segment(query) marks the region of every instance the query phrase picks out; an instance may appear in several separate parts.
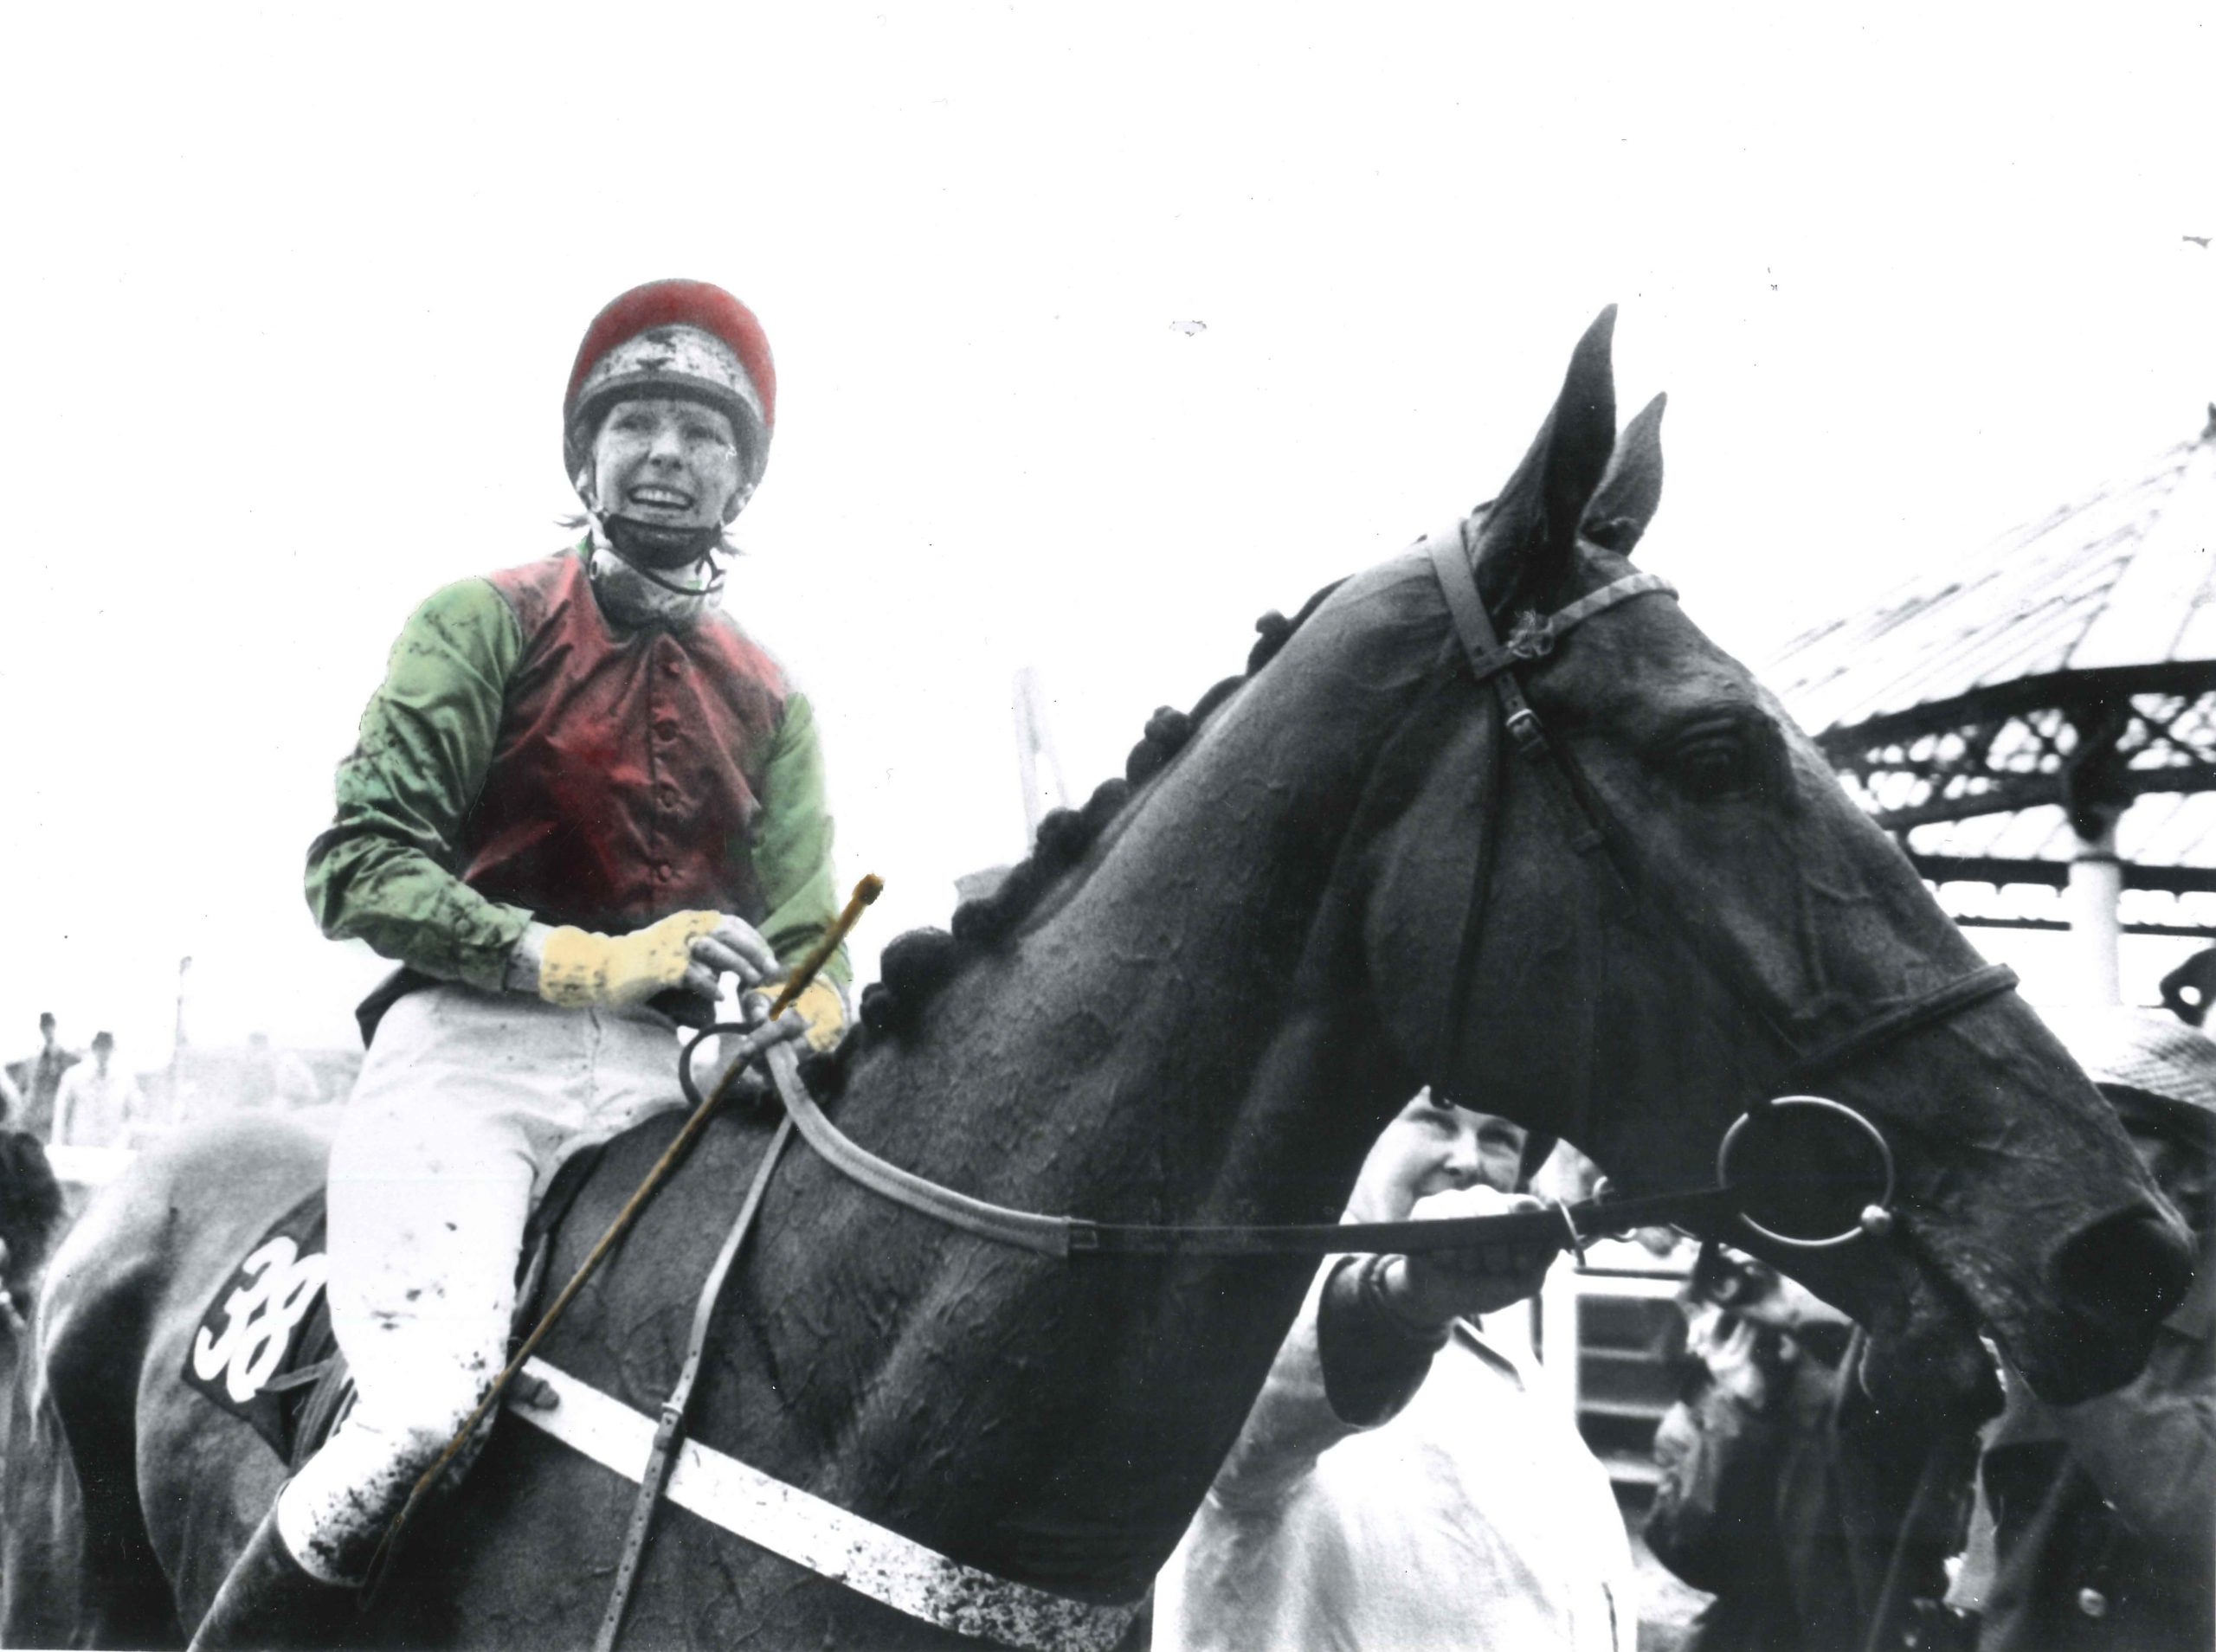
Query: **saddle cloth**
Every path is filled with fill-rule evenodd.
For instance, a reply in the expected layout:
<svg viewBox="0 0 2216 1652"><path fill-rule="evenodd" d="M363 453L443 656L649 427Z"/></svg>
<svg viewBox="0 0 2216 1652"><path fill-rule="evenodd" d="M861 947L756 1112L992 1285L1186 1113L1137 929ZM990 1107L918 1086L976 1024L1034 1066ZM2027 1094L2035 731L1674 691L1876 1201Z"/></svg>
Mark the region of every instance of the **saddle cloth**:
<svg viewBox="0 0 2216 1652"><path fill-rule="evenodd" d="M181 1379L209 1402L247 1423L295 1471L320 1447L345 1413L354 1392L352 1379L332 1327L325 1283L327 1268L325 1192L319 1187L276 1218L240 1259L205 1307L186 1354ZM518 1269L519 1290L512 1347L535 1321L540 1286L553 1236L605 1147L596 1146L565 1161L526 1227Z"/></svg>

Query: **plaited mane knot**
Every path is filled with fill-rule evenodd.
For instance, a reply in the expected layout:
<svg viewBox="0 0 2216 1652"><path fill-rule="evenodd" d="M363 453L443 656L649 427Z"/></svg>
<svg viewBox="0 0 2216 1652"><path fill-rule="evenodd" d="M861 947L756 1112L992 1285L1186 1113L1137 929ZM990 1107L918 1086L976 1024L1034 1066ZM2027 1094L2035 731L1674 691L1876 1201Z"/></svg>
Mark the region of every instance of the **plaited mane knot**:
<svg viewBox="0 0 2216 1652"><path fill-rule="evenodd" d="M880 980L866 987L860 998L860 1018L865 1027L880 1033L902 1032L957 967L961 958L954 937L943 929L927 928L904 933L888 945L880 960Z"/></svg>
<svg viewBox="0 0 2216 1652"><path fill-rule="evenodd" d="M1259 638L1250 652L1246 675L1225 678L1210 688L1188 713L1166 706L1156 709L1127 760L1125 775L1103 781L1080 810L1056 809L1040 821L1032 853L1013 868L990 894L963 902L956 909L949 929L926 929L905 933L888 945L880 961L880 980L863 988L859 1005L860 1026L873 1037L901 1036L915 1027L926 1004L968 960L1008 937L1053 883L1083 860L1095 841L1139 788L1169 762L1201 724L1270 661L1337 582L1312 596L1294 620L1273 610L1255 622ZM857 1035L845 1039L810 1082L819 1093L832 1094L843 1080L845 1064L866 1039Z"/></svg>
<svg viewBox="0 0 2216 1652"><path fill-rule="evenodd" d="M1296 627L1296 622L1289 620L1279 611L1272 610L1257 620L1254 628L1259 635L1248 657L1247 672L1250 676L1262 669L1285 645Z"/></svg>
<svg viewBox="0 0 2216 1652"><path fill-rule="evenodd" d="M798 1064L798 1076L811 1095L820 1102L827 1104L836 1100L843 1090L846 1078L846 1066L835 1050L831 1052L811 1051L802 1057Z"/></svg>
<svg viewBox="0 0 2216 1652"><path fill-rule="evenodd" d="M1075 811L1065 808L1051 812L1040 821L1034 845L1034 857L1056 872L1075 863L1082 855L1094 835L1083 817Z"/></svg>
<svg viewBox="0 0 2216 1652"><path fill-rule="evenodd" d="M904 1030L912 1019L912 1012L918 1006L903 1005L898 995L882 982L873 982L864 988L860 1000L860 1018L863 1026L872 1033L892 1034Z"/></svg>
<svg viewBox="0 0 2216 1652"><path fill-rule="evenodd" d="M1135 786L1143 784L1169 762L1189 739L1194 720L1187 714L1166 706L1158 708L1148 722L1142 741L1133 749L1126 762L1125 777Z"/></svg>
<svg viewBox="0 0 2216 1652"><path fill-rule="evenodd" d="M892 992L921 1000L931 994L957 967L958 957L952 936L942 929L926 928L905 933L890 943L881 959L881 980Z"/></svg>
<svg viewBox="0 0 2216 1652"><path fill-rule="evenodd" d="M1132 788L1128 781L1120 777L1112 777L1100 783L1083 808L1081 815L1090 836L1096 838L1127 801Z"/></svg>

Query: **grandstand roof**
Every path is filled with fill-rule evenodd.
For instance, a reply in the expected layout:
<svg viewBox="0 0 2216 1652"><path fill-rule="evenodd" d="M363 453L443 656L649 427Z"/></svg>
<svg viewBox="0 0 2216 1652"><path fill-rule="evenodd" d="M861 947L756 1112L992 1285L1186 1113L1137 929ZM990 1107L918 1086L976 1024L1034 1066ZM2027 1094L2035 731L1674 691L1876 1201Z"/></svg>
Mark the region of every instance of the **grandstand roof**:
<svg viewBox="0 0 2216 1652"><path fill-rule="evenodd" d="M1865 610L1813 628L1787 645L1762 673L1839 767L1846 784L1936 880L2058 884L2081 840L2073 823L2114 818L2127 889L2195 897L2202 910L2170 916L2189 932L2216 933L2216 404L2199 435L2165 452L2149 466L1897 586Z"/></svg>

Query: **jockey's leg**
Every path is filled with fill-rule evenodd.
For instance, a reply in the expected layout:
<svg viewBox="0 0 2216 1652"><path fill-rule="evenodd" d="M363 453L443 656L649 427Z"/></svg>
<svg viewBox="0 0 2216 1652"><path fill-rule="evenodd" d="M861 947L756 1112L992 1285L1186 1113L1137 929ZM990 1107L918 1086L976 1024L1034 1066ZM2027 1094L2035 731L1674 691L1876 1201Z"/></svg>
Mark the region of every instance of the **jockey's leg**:
<svg viewBox="0 0 2216 1652"><path fill-rule="evenodd" d="M333 1150L329 1204L330 1300L332 1326L355 1379L357 1395L348 1418L280 1494L278 1528L306 1569L333 1582L359 1581L390 1520L479 1406L503 1365L514 1305L514 1271L538 1167L530 1129L510 1112L470 1106L441 1108L454 1097L432 1092L424 1103L360 1109L362 1128L343 1129Z"/></svg>
<svg viewBox="0 0 2216 1652"><path fill-rule="evenodd" d="M356 1379L357 1398L344 1424L280 1494L271 1540L310 1588L301 1593L348 1597L408 1495L481 1402L505 1361L520 1239L533 1200L569 1153L654 1111L680 1103L670 1024L654 1016L571 1010L448 986L410 995L387 1013L332 1147L329 1201L329 1293L333 1327Z"/></svg>

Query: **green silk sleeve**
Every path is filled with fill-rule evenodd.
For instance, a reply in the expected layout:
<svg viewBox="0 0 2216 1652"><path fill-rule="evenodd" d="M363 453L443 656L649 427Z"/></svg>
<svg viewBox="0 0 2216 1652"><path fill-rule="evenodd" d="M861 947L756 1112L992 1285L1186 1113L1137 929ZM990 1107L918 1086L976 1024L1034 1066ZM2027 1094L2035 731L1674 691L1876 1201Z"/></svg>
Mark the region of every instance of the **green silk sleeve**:
<svg viewBox="0 0 2216 1652"><path fill-rule="evenodd" d="M363 712L357 746L337 768L334 823L314 840L308 852L306 888L308 903L326 935L363 940L378 953L431 975L498 991L510 953L532 916L524 909L488 901L461 881L456 865L462 825L485 781L501 719L506 684L521 655L523 636L512 609L488 582L473 578L438 591L410 617L391 652L384 680Z"/></svg>
<svg viewBox="0 0 2216 1652"><path fill-rule="evenodd" d="M810 704L797 690L788 697L763 776L761 808L754 824L751 862L766 913L759 929L783 964L796 965L826 934L841 906L831 863L834 823L828 808L821 744ZM851 967L842 944L821 972L843 987L851 982Z"/></svg>

